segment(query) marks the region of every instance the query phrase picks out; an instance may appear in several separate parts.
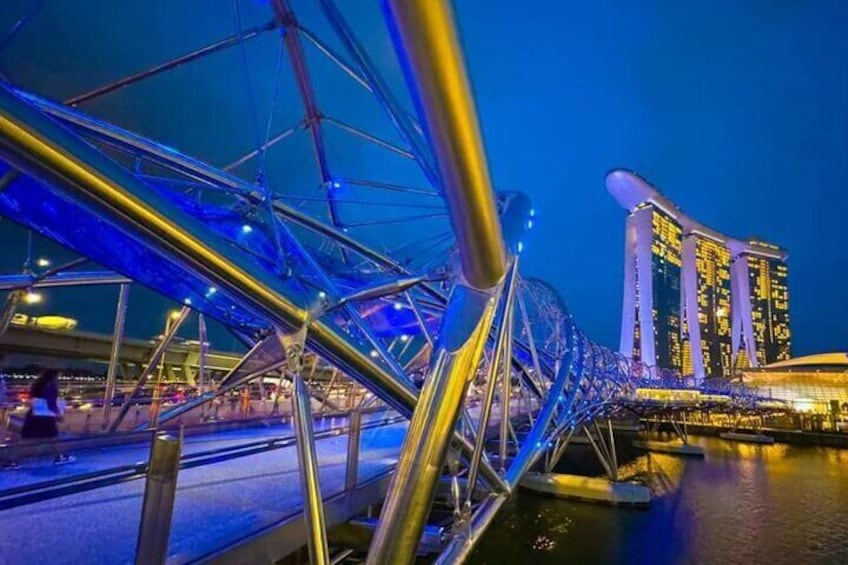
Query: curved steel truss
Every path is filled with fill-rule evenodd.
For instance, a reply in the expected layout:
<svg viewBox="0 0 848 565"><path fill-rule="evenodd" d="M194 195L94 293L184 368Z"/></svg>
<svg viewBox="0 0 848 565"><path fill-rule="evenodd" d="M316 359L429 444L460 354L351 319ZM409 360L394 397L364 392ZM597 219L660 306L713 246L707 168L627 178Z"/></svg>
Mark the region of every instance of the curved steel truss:
<svg viewBox="0 0 848 565"><path fill-rule="evenodd" d="M221 381L201 389L201 397L162 414L149 426L163 423L266 374L280 371L302 389L301 372L317 370L358 383L368 391L362 405L379 400L412 420L369 558L373 562L410 562L442 479L452 486L440 510L453 525L440 562L461 562L524 474L546 454L557 453L567 432L636 398L636 389L652 386L683 387L678 378L596 345L577 328L559 295L546 283L519 275L519 249L535 214L525 195L492 191L459 45L446 1L383 2L418 117L408 112L332 0L318 1L325 34L304 25L286 0L273 0L264 21L252 22L237 0L234 4L235 33L57 102L6 82L0 89L0 213L114 271L92 275L73 265L63 273L25 273L15 289L49 284L139 282L184 305L172 329L174 333L191 309L220 322L252 347L246 358ZM122 94L121 103L147 95L139 87L227 52L234 56L233 68L216 74L220 80L244 81L248 120L235 138L250 140L234 156L196 158L115 123L127 118L103 102ZM311 66L318 61L331 67L378 112L354 104L353 119L327 112L324 104L344 93L322 91ZM260 48L269 49L271 98L259 109L256 84L263 83L249 57ZM309 537L314 561L325 559L320 535ZM110 422L118 430L132 401L132 395ZM370 115L368 127L355 123L357 112ZM285 145L299 140L309 148L305 153ZM211 115L209 135L223 135ZM294 106L297 116L279 124ZM135 389L140 391L149 375L146 371Z"/></svg>

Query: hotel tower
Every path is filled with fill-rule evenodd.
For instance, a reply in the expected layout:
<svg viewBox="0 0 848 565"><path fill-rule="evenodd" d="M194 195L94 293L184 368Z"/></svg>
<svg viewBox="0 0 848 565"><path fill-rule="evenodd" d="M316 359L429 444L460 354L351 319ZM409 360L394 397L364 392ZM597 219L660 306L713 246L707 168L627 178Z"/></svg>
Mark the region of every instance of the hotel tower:
<svg viewBox="0 0 848 565"><path fill-rule="evenodd" d="M626 210L624 283L620 351L651 366L673 369L700 382L705 378L730 377L736 367L755 367L790 358L791 338L789 324L786 252L776 246L755 240L743 241L730 238L691 219L644 179L629 170L613 170L606 178L607 189Z"/></svg>

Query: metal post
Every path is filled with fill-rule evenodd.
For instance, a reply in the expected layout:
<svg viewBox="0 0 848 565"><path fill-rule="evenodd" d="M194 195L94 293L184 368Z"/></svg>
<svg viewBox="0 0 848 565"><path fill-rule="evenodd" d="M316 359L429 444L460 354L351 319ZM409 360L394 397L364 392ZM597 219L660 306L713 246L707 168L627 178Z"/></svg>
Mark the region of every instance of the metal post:
<svg viewBox="0 0 848 565"><path fill-rule="evenodd" d="M570 444L570 442L574 432L574 428L572 428L564 439L562 439L551 455L547 469L546 467L547 472L552 472L554 468Z"/></svg>
<svg viewBox="0 0 848 565"><path fill-rule="evenodd" d="M307 528L307 538L311 565L329 565L330 561L323 505L319 482L317 454L315 449L312 417L308 390L300 374L294 374L294 393L292 397L292 410L297 442L297 448L304 512Z"/></svg>
<svg viewBox="0 0 848 565"><path fill-rule="evenodd" d="M7 297L5 305L1 315L0 313L0 338L4 335L11 323L17 309L17 306L24 294L24 292L20 290L13 290Z"/></svg>
<svg viewBox="0 0 848 565"><path fill-rule="evenodd" d="M530 325L525 302L522 295L518 294L518 302L522 320L523 328L527 336L527 340L530 351L534 369L536 382L542 386L543 373L542 372L538 354Z"/></svg>
<svg viewBox="0 0 848 565"><path fill-rule="evenodd" d="M442 474L444 459L460 413L471 374L477 369L493 318L496 301L491 293L474 290L458 284L453 291L443 321L440 340L432 356L430 369L408 429L397 465L371 546L367 563L372 564L392 563L403 564L411 563L415 556L438 482Z"/></svg>
<svg viewBox="0 0 848 565"><path fill-rule="evenodd" d="M180 460L181 446L181 439L165 435L155 437L150 454L135 559L136 565L160 565L166 562L167 553Z"/></svg>
<svg viewBox="0 0 848 565"><path fill-rule="evenodd" d="M467 485L468 497L469 501L476 485L479 467L485 444L487 430L493 404L495 390L498 374L507 334L506 316L511 310L515 286L515 278L518 266L517 257L512 266L510 274L505 284L501 322L495 337L495 348L489 368L487 386L483 404L480 408L480 417L477 436L470 464Z"/></svg>
<svg viewBox="0 0 848 565"><path fill-rule="evenodd" d="M612 464L615 468L617 473L618 466L617 455L615 445L615 441L611 419L607 419L608 426L609 438L610 454L612 458Z"/></svg>
<svg viewBox="0 0 848 565"><path fill-rule="evenodd" d="M347 452L347 463L345 479L345 490L349 492L353 491L358 481L358 465L362 424L362 414L359 410L355 410L350 413L349 420L348 445Z"/></svg>
<svg viewBox="0 0 848 565"><path fill-rule="evenodd" d="M334 368L332 372L332 375L322 399L319 409L319 413L323 413L328 403L329 397L332 391L332 389L339 374L338 369ZM316 358L317 361L317 355Z"/></svg>
<svg viewBox="0 0 848 565"><path fill-rule="evenodd" d="M154 351L148 363L148 365L141 373L134 389L124 402L118 415L110 427L110 431L116 431L129 411L131 406L131 402L143 388L153 371L157 369L165 354L167 349L182 323L186 318L190 311L189 306L185 306L179 311L179 315L175 321L168 320L169 326L163 338Z"/></svg>
<svg viewBox="0 0 848 565"><path fill-rule="evenodd" d="M506 466L507 451L511 418L511 407L512 351L513 312L510 308L505 314L502 324L506 325L507 337L505 341L505 352L503 358L503 369L501 395L501 415L499 457L499 463L501 471L505 470Z"/></svg>
<svg viewBox="0 0 848 565"><path fill-rule="evenodd" d="M422 334L428 344L432 349L433 345L433 341L421 311L411 291L407 291L405 295L410 306L422 331ZM399 356L398 357L400 358L412 340L410 339Z"/></svg>
<svg viewBox="0 0 848 565"><path fill-rule="evenodd" d="M129 289L129 284L121 284L119 288L119 293L116 312L109 363L107 371L107 378L104 399L102 426L103 430L109 425L109 421L111 410L111 406L114 395L116 384L117 369L119 360L120 347L123 335L128 301Z"/></svg>
<svg viewBox="0 0 848 565"><path fill-rule="evenodd" d="M207 330L204 314L198 313L198 320L199 346L198 373L197 384L199 392L201 395L205 392L206 382L206 358L208 353Z"/></svg>
<svg viewBox="0 0 848 565"><path fill-rule="evenodd" d="M606 458L593 437L590 430L584 425L583 430L587 437L595 453L611 480L617 480L615 471L611 467L610 463ZM602 442L602 437L598 439Z"/></svg>

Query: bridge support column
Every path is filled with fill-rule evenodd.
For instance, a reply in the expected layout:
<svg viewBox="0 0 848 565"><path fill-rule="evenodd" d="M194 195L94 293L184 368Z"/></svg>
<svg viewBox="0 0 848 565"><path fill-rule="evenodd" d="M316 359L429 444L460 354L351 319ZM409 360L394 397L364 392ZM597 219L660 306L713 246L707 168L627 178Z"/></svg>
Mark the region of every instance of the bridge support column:
<svg viewBox="0 0 848 565"><path fill-rule="evenodd" d="M684 412L679 423L676 421L673 413L669 418L669 423L671 424L673 432L678 437L679 441L671 441L651 439L639 440L633 440L633 446L637 448L653 452L657 452L687 456L701 457L705 457L705 451L703 447L689 443L686 425L686 417ZM660 422L659 417L652 431L657 431Z"/></svg>
<svg viewBox="0 0 848 565"><path fill-rule="evenodd" d="M486 343L506 270L505 254L497 210L475 107L449 2L445 0L383 0L382 4L398 55L424 128L433 148L440 183L459 250L461 279L450 296L437 343L432 353L429 373L415 407L367 560L369 564L410 564L414 559L444 465L445 457L460 414L470 378L477 369Z"/></svg>
<svg viewBox="0 0 848 565"><path fill-rule="evenodd" d="M445 457L454 428L458 420L470 376L476 371L489 331L494 313L495 298L489 293L474 290L459 284L453 291L443 323L442 334L431 362L430 373L421 392L418 405L413 414L391 485L369 553L367 564L394 563L401 564L411 563L417 550L439 479L443 473Z"/></svg>
<svg viewBox="0 0 848 565"><path fill-rule="evenodd" d="M358 410L353 410L349 416L349 425L347 455L345 482L345 491L352 492L355 488L358 481L358 463L361 439L362 421L362 412Z"/></svg>
<svg viewBox="0 0 848 565"><path fill-rule="evenodd" d="M199 338L198 355L198 369L196 377L196 384L201 395L205 392L206 384L206 375L207 371L206 364L206 359L208 351L207 334L207 329L204 315L198 312L198 334Z"/></svg>
<svg viewBox="0 0 848 565"><path fill-rule="evenodd" d="M307 539L311 565L329 565L330 562L323 503L319 482L317 454L315 448L310 396L301 375L294 374L294 393L292 397L292 409L297 442L297 449L305 520L307 525Z"/></svg>
<svg viewBox="0 0 848 565"><path fill-rule="evenodd" d="M166 562L168 545L181 452L182 438L175 438L165 435L155 437L149 460L135 559L136 565L160 565Z"/></svg>
<svg viewBox="0 0 848 565"><path fill-rule="evenodd" d="M129 293L129 284L125 283L120 285L111 347L110 358L107 373L106 387L104 394L104 401L102 423L102 428L106 429L109 424L111 409L111 405L114 397L119 359L121 341L123 337Z"/></svg>
<svg viewBox="0 0 848 565"><path fill-rule="evenodd" d="M672 416L671 421L672 427L676 435L679 437L683 444L688 444L688 436L686 424L686 415L684 411L681 415L681 421L678 423Z"/></svg>
<svg viewBox="0 0 848 565"><path fill-rule="evenodd" d="M615 452L614 438L611 423L609 426L609 438L607 441L595 420L592 425L597 433L597 438L593 437L592 432L587 426L583 425L583 430L596 456L601 464L604 468L610 480L614 481L618 481L618 470L617 457Z"/></svg>
<svg viewBox="0 0 848 565"><path fill-rule="evenodd" d="M480 463L485 446L486 436L494 400L496 386L498 379L498 373L502 365L505 344L509 335L506 322L507 314L512 311L512 304L515 288L515 278L517 271L517 258L513 263L503 293L501 304L502 308L501 317L501 322L497 330L495 338L495 345L487 377L488 378L484 400L480 410L480 419L473 453L471 457L467 484L468 500L469 504L476 485ZM504 367L504 372L508 371L509 367Z"/></svg>

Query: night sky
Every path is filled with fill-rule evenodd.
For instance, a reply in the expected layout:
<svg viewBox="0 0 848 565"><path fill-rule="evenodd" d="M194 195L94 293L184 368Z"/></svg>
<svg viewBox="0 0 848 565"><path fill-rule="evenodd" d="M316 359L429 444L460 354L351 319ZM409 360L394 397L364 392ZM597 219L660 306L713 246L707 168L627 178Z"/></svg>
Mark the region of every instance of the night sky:
<svg viewBox="0 0 848 565"><path fill-rule="evenodd" d="M844 223L844 181L848 174L848 2L837 0L538 2L460 1L455 3L496 187L524 191L533 199L538 219L524 250L523 273L548 280L561 292L580 324L595 340L617 348L620 317L625 213L604 189L604 175L615 166L635 169L695 219L735 237L755 236L789 249L790 305L795 355L845 349L848 344L848 237ZM0 71L11 81L59 100L233 32L233 9L230 0L171 2L65 2L49 1L28 27L0 51ZM217 163L227 154L222 142L250 147L242 109L229 102L239 89L214 61L85 109ZM340 0L347 17L395 88L402 84L374 1ZM114 301L112 290L79 306L79 296L67 291L51 298L41 310L80 316L82 329L109 332ZM0 267L5 273L19 268L23 255L20 233L6 221L0 222ZM254 78L259 91L271 84L275 49L256 55ZM161 318L131 316L129 331L142 337L161 332ZM267 3L242 0L245 26L268 20ZM168 302L141 291L131 298L134 309L166 312ZM30 2L5 2L0 20L3 35ZM356 99L324 95L323 102L356 112ZM277 155L279 167L293 169L299 159ZM57 254L41 241L36 251Z"/></svg>

